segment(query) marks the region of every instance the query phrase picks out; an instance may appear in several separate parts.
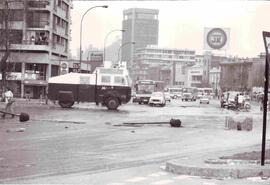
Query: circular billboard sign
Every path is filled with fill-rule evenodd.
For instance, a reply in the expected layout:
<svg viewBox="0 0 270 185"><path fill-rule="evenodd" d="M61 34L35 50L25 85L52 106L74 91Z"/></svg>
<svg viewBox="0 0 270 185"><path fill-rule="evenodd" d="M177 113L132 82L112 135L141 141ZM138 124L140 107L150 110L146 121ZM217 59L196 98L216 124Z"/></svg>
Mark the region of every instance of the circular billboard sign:
<svg viewBox="0 0 270 185"><path fill-rule="evenodd" d="M225 45L227 41L227 36L224 30L223 30L219 28L214 28L208 32L207 37L207 42L210 47L214 49L220 49L225 46Z"/></svg>
<svg viewBox="0 0 270 185"><path fill-rule="evenodd" d="M61 66L62 69L67 69L68 66L67 63L62 63Z"/></svg>

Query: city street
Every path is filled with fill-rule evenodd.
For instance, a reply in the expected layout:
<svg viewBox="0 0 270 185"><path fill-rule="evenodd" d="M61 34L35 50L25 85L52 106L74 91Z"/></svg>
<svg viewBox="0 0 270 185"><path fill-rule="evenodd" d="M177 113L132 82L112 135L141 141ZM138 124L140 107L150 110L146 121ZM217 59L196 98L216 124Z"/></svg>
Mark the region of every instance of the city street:
<svg viewBox="0 0 270 185"><path fill-rule="evenodd" d="M121 106L118 111L109 111L103 107L88 103L76 104L73 109L63 109L51 103L47 105L35 103L25 104L17 103L16 112L27 112L30 116L30 121L21 124L17 118L11 119L1 119L0 130L1 134L0 165L0 178L3 183L37 182L43 178L45 179L42 183L71 183L66 178L59 177L70 174L86 173L94 179L93 184L102 184L117 180L116 176L109 175L121 170L129 169L127 174L137 172L138 167L143 169L139 172L159 173L163 171L160 168L167 160L186 157L193 155L199 155L218 152L222 154L230 153L236 149L246 151L251 147L260 150L262 115L257 104L253 103L251 111L247 113L241 112L237 114L246 115L253 118L253 131L247 131L225 130L225 116L237 116L234 111L220 108L219 100L211 100L209 105L205 104L200 105L198 101L194 102L183 102L179 100L174 100L163 107L153 107L131 103ZM173 128L169 125L123 125L124 122L143 122L168 121L172 118L181 119L183 128ZM100 178L100 173L107 173L107 179Z"/></svg>

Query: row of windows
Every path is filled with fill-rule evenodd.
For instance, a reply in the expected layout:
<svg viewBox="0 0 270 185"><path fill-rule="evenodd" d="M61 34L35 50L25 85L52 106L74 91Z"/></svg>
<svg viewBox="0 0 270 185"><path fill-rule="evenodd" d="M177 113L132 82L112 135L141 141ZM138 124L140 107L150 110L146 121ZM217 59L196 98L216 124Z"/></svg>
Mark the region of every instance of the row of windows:
<svg viewBox="0 0 270 185"><path fill-rule="evenodd" d="M4 20L8 19L10 21L23 21L23 10L10 10L4 11L6 10L0 10L0 23L4 22Z"/></svg>
<svg viewBox="0 0 270 185"><path fill-rule="evenodd" d="M199 76L192 76L192 81L202 81L202 76L201 75Z"/></svg>
<svg viewBox="0 0 270 185"><path fill-rule="evenodd" d="M47 25L49 25L49 13L44 12L30 11L31 12L27 12L27 27L36 28L43 28Z"/></svg>
<svg viewBox="0 0 270 185"><path fill-rule="evenodd" d="M153 58L168 59L173 59L171 58L176 59L189 59L193 60L196 58L193 56L179 56L175 55L173 56L169 55L171 56L166 55L162 55L146 54L138 54L138 57L143 58Z"/></svg>
<svg viewBox="0 0 270 185"><path fill-rule="evenodd" d="M56 25L61 27L65 29L65 33L68 33L68 22L63 19L62 19L59 17L55 15L53 17L53 28L56 29Z"/></svg>
<svg viewBox="0 0 270 185"><path fill-rule="evenodd" d="M62 45L66 47L67 47L67 39L64 38L59 36L60 35L53 34L53 44L57 44Z"/></svg>
<svg viewBox="0 0 270 185"><path fill-rule="evenodd" d="M44 8L48 5L50 4L49 0L45 0L41 1L43 0L37 1L36 1L30 0L32 1L28 1L27 4L29 7L34 8Z"/></svg>
<svg viewBox="0 0 270 185"><path fill-rule="evenodd" d="M184 82L180 81L175 81L175 85L184 86Z"/></svg>
<svg viewBox="0 0 270 185"><path fill-rule="evenodd" d="M105 84L110 84L112 83L118 85L124 85L126 84L125 80L126 79L121 76L114 76L114 77L106 75L102 75L101 78L101 82Z"/></svg>
<svg viewBox="0 0 270 185"><path fill-rule="evenodd" d="M159 54L157 53L166 54L173 54L178 55L176 54L183 55L195 55L195 51L183 50L170 50L154 49L140 49L142 50L138 50L138 52L150 53L154 53Z"/></svg>

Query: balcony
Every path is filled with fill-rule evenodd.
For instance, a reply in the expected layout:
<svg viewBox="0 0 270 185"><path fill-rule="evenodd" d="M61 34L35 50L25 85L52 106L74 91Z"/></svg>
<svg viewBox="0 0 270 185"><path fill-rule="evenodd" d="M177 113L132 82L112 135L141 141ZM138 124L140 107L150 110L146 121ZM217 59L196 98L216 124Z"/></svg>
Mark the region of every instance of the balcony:
<svg viewBox="0 0 270 185"><path fill-rule="evenodd" d="M33 10L48 10L49 12L50 8L50 0L45 0L41 1L30 1L27 3L28 7L28 9Z"/></svg>
<svg viewBox="0 0 270 185"><path fill-rule="evenodd" d="M49 53L50 49L50 46L48 45L44 45L30 44L24 43L22 44L12 44L11 46L11 50L19 50L34 51L48 51Z"/></svg>
<svg viewBox="0 0 270 185"><path fill-rule="evenodd" d="M10 29L18 30L22 30L24 26L23 23L23 21L11 21L13 22L9 21L11 22ZM3 23L2 25L0 22L0 29L4 29Z"/></svg>
<svg viewBox="0 0 270 185"><path fill-rule="evenodd" d="M49 25L49 21L30 21L32 22L28 22L27 25L27 29L36 29L41 30L39 29L46 30L50 30Z"/></svg>

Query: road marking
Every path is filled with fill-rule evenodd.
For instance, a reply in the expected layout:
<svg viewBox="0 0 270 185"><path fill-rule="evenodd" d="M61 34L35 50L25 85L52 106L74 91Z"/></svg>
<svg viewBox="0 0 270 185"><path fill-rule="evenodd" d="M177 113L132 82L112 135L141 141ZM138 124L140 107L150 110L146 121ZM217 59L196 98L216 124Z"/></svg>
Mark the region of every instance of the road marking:
<svg viewBox="0 0 270 185"><path fill-rule="evenodd" d="M109 185L125 185L122 183L109 183L111 184L106 184Z"/></svg>
<svg viewBox="0 0 270 185"><path fill-rule="evenodd" d="M129 179L125 180L128 182L138 182L142 181L146 179L145 177L137 177Z"/></svg>
<svg viewBox="0 0 270 185"><path fill-rule="evenodd" d="M181 176L173 177L173 179L181 180L186 179L190 179L191 177L192 176L183 175L179 175Z"/></svg>
<svg viewBox="0 0 270 185"><path fill-rule="evenodd" d="M168 175L168 173L166 172L156 172L158 173L154 173L147 175L151 177L156 177Z"/></svg>
<svg viewBox="0 0 270 185"><path fill-rule="evenodd" d="M170 184L174 182L173 180L162 180L160 181L158 181L150 184L154 185L163 185Z"/></svg>
<svg viewBox="0 0 270 185"><path fill-rule="evenodd" d="M148 175L150 177L159 177L161 175L158 173L153 173Z"/></svg>
<svg viewBox="0 0 270 185"><path fill-rule="evenodd" d="M259 182L266 181L264 180L260 177L250 177L246 179L254 182Z"/></svg>
<svg viewBox="0 0 270 185"><path fill-rule="evenodd" d="M203 185L216 185L216 183L208 182L203 182Z"/></svg>

